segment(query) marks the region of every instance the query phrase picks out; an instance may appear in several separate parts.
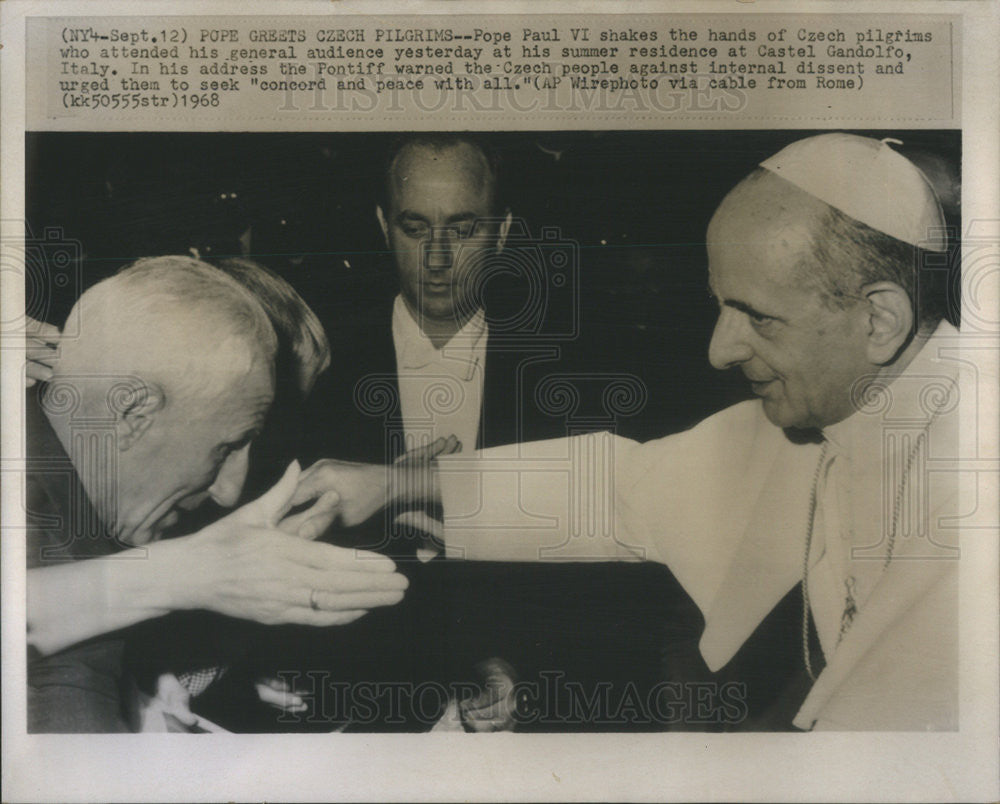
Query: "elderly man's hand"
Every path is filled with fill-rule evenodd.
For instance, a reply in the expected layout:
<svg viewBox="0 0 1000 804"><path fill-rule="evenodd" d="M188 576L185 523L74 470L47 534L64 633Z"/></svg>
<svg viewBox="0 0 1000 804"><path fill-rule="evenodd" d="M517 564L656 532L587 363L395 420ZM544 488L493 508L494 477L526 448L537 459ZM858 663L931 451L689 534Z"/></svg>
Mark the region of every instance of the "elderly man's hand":
<svg viewBox="0 0 1000 804"><path fill-rule="evenodd" d="M398 604L408 583L390 559L375 553L308 541L302 535L314 534L328 522L332 497L323 498L305 513L286 518L298 480L298 464L293 464L278 484L260 498L193 535L151 545L150 551L173 576L170 582L175 591L174 608L202 608L267 624L289 623L322 626L344 624L362 617L370 608ZM289 524L296 536L279 529L279 523Z"/></svg>

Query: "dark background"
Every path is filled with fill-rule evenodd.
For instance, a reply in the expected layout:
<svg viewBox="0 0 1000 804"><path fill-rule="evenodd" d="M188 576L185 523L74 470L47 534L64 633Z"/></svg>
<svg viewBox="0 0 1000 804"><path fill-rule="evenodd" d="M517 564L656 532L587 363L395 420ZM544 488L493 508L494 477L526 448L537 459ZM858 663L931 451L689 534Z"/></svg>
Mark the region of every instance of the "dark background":
<svg viewBox="0 0 1000 804"><path fill-rule="evenodd" d="M385 149L394 135L379 133L46 133L26 134L28 228L38 246L26 289L30 315L61 325L78 292L139 257L196 250L206 258L246 253L284 276L317 312L336 351L352 348L339 334L374 301L396 292L393 268L373 213ZM641 131L509 133L485 135L502 156L506 201L536 239L544 227L556 227L561 239L579 244L576 289L582 305L578 337L562 344L569 365L583 371L604 365L640 377L649 391L645 409L621 421L619 432L643 439L680 429L748 394L739 376L716 372L708 365L707 348L716 310L708 296L704 236L709 217L728 190L761 161L789 143L817 131ZM857 132L903 140L903 153L933 160L957 184L961 142L959 131L892 131ZM950 224L958 231L959 209L946 191L944 201ZM70 266L52 259L52 250L69 241ZM957 293L949 307L958 310Z"/></svg>

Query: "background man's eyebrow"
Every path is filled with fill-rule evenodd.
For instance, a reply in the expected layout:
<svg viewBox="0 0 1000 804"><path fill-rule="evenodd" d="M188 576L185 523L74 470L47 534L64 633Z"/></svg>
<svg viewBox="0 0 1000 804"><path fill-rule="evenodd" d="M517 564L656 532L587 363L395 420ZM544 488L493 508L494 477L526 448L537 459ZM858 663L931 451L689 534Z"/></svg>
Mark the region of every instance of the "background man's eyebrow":
<svg viewBox="0 0 1000 804"><path fill-rule="evenodd" d="M478 219L478 215L471 211L467 211L454 214L445 219L445 225L473 222ZM421 214L408 210L403 210L397 214L396 220L402 222L421 222L430 225L431 221Z"/></svg>
<svg viewBox="0 0 1000 804"><path fill-rule="evenodd" d="M446 219L446 223L453 223L464 222L477 219L478 217L475 212L468 211L454 214L450 216Z"/></svg>

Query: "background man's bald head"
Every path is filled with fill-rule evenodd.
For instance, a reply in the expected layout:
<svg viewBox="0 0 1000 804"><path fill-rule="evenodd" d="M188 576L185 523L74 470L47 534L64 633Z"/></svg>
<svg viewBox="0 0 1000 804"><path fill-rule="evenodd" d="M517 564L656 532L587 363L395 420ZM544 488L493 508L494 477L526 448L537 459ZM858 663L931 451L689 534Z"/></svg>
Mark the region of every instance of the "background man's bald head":
<svg viewBox="0 0 1000 804"><path fill-rule="evenodd" d="M414 136L394 143L387 155L384 170L384 191L381 202L387 213L392 208L394 200L407 183L416 177L415 172L435 163L445 163L466 182L471 189L478 191L485 190L489 195L491 208L496 209L499 205L499 160L495 153L473 138L458 134L430 134Z"/></svg>

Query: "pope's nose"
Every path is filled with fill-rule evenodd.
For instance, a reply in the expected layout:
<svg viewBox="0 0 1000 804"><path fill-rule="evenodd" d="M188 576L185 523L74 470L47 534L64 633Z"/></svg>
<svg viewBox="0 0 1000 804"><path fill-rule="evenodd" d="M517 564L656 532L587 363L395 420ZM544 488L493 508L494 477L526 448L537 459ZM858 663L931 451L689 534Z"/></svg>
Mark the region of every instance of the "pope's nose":
<svg viewBox="0 0 1000 804"><path fill-rule="evenodd" d="M741 364L749 360L753 356L753 352L746 340L746 315L732 308L723 306L720 311L712 336L709 347L709 360L713 367L720 370L730 368Z"/></svg>

